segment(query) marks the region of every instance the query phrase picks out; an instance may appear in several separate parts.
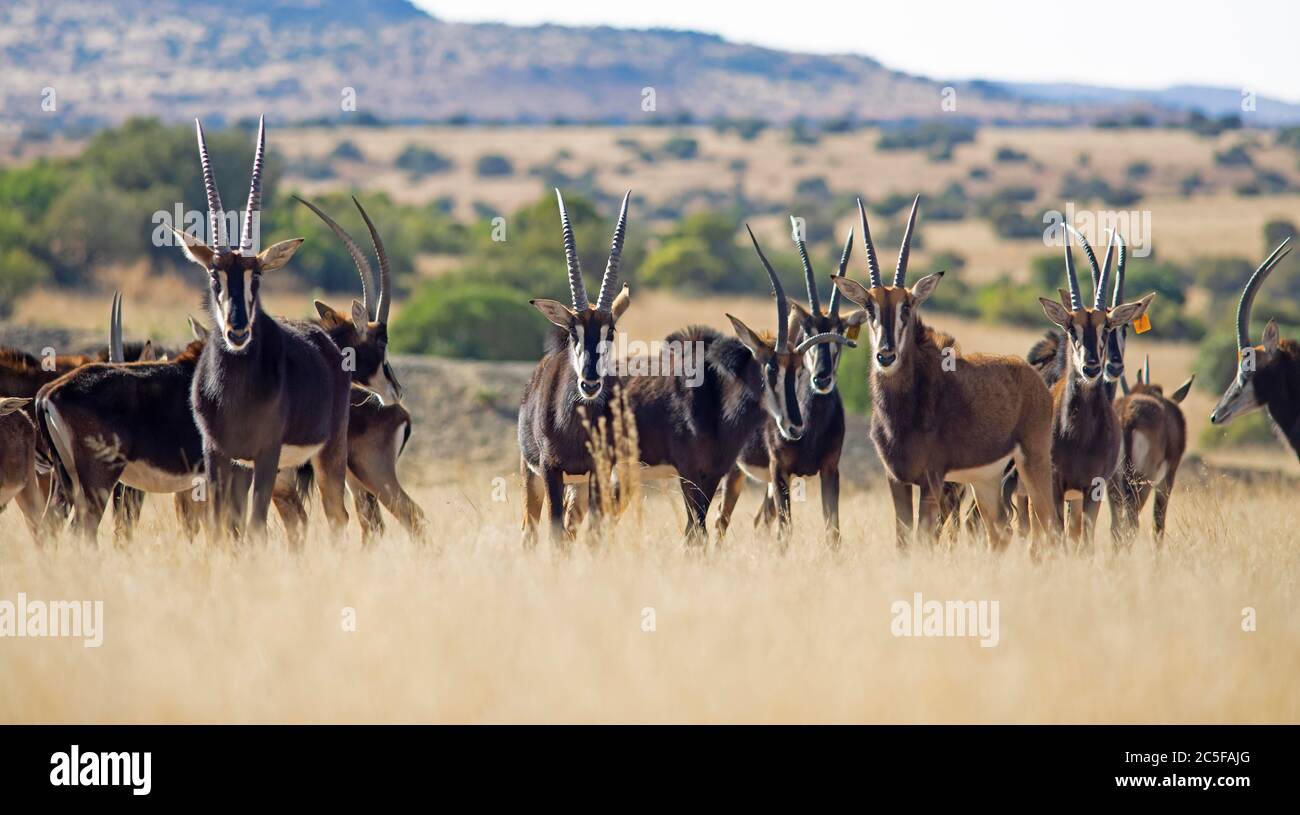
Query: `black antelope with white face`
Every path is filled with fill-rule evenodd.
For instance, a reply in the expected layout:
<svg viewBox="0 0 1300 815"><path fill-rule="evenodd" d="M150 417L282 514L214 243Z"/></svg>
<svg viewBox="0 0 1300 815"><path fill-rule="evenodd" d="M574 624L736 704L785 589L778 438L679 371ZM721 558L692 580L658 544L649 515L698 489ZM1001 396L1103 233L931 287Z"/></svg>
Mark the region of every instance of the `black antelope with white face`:
<svg viewBox="0 0 1300 815"><path fill-rule="evenodd" d="M390 262L381 238L371 219L356 198L352 199L366 224L379 265L376 294L376 277L367 257L352 237L329 216L312 203L295 196L298 201L313 211L343 242L355 264L362 283L362 301L352 301L350 314L345 315L319 300L314 303L320 317L317 322L341 348L353 355L352 381L378 394L385 405L401 401L401 387L387 359L388 327L392 293Z"/></svg>
<svg viewBox="0 0 1300 815"><path fill-rule="evenodd" d="M836 373L843 347L855 347L854 338L867 315L860 309L841 316L842 294L833 286L827 308L822 308L812 266L797 222L792 218L793 236L800 253L809 301L808 309L791 301L790 333L797 346L818 335L838 335L845 341L816 342L804 351L796 381L797 405L804 422L801 437L793 441L780 434L776 421L771 419L747 442L726 481L724 499L717 525L719 538L724 535L746 475L767 486L765 498L754 523L777 521L784 540L790 525L790 482L792 477L819 476L825 524L833 542L839 539L839 461L844 433L844 409L836 385ZM853 234L851 228L839 261L838 276L843 277L851 254Z"/></svg>
<svg viewBox="0 0 1300 815"><path fill-rule="evenodd" d="M557 328L548 338L546 349L524 392L518 420L518 435L526 497L523 531L526 545L535 541L535 528L545 500L549 505L552 536L555 541L563 540L564 484L567 476L571 481L587 479L592 467L588 433L583 424L583 413L592 424L607 414L611 386L617 380L602 357L614 335L616 323L631 302L626 284L618 291L618 278L626 226L630 192L624 196L596 304L588 300L573 233L561 194L556 190L572 304L572 308L552 299L536 299L530 302Z"/></svg>
<svg viewBox="0 0 1300 815"><path fill-rule="evenodd" d="M1139 515L1154 488L1154 535L1157 546L1162 542L1169 501L1186 444L1186 421L1180 406L1193 384L1194 376L1182 383L1170 396L1166 397L1161 386L1151 383L1149 357L1138 374L1137 385L1130 389L1124 379L1120 380L1124 396L1115 404L1122 435L1121 462L1108 486L1112 520L1112 536L1116 543L1128 542L1137 529Z"/></svg>
<svg viewBox="0 0 1300 815"><path fill-rule="evenodd" d="M1212 424L1223 426L1238 416L1265 407L1275 425L1285 436L1294 452L1300 457L1300 344L1292 340L1281 338L1278 324L1271 318L1263 331L1259 346L1250 341L1249 326L1253 302L1259 289L1272 271L1290 251L1289 238L1282 242L1249 279L1239 302L1236 323L1238 351L1238 371L1209 418Z"/></svg>
<svg viewBox="0 0 1300 815"><path fill-rule="evenodd" d="M1103 379L1107 349L1113 334L1144 315L1155 295L1150 293L1139 301L1106 308L1104 297L1108 282L1109 267L1101 270L1084 236L1078 234L1097 282L1093 307L1083 306L1072 252L1071 235L1077 233L1066 224L1063 232L1069 307L1049 298L1039 298L1047 317L1065 332L1064 375L1052 386L1053 408L1052 441L1053 494L1056 517L1063 519L1064 502L1071 501L1071 538L1091 544L1094 523L1106 485L1119 463L1120 431L1112 400Z"/></svg>
<svg viewBox="0 0 1300 815"><path fill-rule="evenodd" d="M737 318L728 314L737 338L726 337L711 328L696 326L669 335L664 342L683 353L702 355L703 380L693 384L684 376L632 377L626 381L628 400L634 412L642 461L645 465L671 467L680 481L687 512L686 538L689 543L704 543L707 536L704 520L721 479L733 468L743 447L770 421L778 438L795 443L805 434L806 426L798 391L805 353L822 343L848 344L846 336L832 333L816 334L797 343L792 340L789 302L778 277L750 231L751 240L772 286L777 308L776 338L757 333ZM788 491L781 499L788 503Z"/></svg>
<svg viewBox="0 0 1300 815"><path fill-rule="evenodd" d="M337 532L347 523L344 499L347 458L348 398L351 380L339 349L324 330L313 324L272 318L260 309L259 293L262 276L284 267L303 240L282 241L254 254L254 213L260 210L261 182L265 148L264 121L259 130L249 195L238 249L221 242L222 208L200 124L197 133L214 247L178 230L185 256L209 273L209 304L217 326L215 339L205 345L195 373L191 401L200 432L213 514L213 529L240 528L243 520L236 498L247 492L250 467L253 495L249 528L254 537L263 535L278 470L312 462L327 517Z"/></svg>
<svg viewBox="0 0 1300 815"><path fill-rule="evenodd" d="M1050 508L1050 454L1051 400L1044 382L1025 360L1009 356L961 353L952 338L923 324L918 307L936 291L944 273L924 277L910 288L904 286L910 243L920 200L913 203L891 286L884 284L864 209L859 200L859 213L870 280L869 288L842 276L832 280L845 297L866 309L874 359L869 376L873 397L871 436L885 469L895 506L897 541L901 548L910 541L914 522L913 485L919 488L920 498L917 516L922 537L935 540L945 482L971 483L980 512L986 519L999 517L1001 473L1012 459L1025 475L1040 531L1060 529ZM990 545L997 550L1006 544L1001 523L985 523Z"/></svg>

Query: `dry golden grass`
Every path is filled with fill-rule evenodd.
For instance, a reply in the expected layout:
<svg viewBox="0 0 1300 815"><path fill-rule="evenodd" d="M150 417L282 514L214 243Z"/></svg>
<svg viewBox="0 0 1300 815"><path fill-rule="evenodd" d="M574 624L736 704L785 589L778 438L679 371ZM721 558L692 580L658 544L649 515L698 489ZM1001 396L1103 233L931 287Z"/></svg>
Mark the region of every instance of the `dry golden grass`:
<svg viewBox="0 0 1300 815"><path fill-rule="evenodd" d="M268 545L233 552L180 541L167 502L149 499L139 540L122 550L104 540L94 552L68 541L38 551L13 510L0 517L0 599L103 599L106 619L103 647L92 650L73 640L2 640L0 719L7 722L771 721L962 722L1292 722L1300 720L1300 639L1293 495L1236 486L1182 488L1174 496L1166 550L1156 553L1145 531L1132 553L1113 557L1104 531L1092 557L1056 555L1035 566L1019 546L998 557L963 539L955 547L895 552L888 498L881 484L846 485L843 549L833 554L808 530L799 531L786 555L749 525L758 494L747 491L727 545L702 554L682 550L680 497L662 484L650 483L641 524L625 519L608 541L558 554L546 543L524 552L519 543L520 489L511 475L505 502L492 501L494 471L462 471L418 485L415 491L441 537L428 549L412 545L397 531L372 549L315 538L301 557L286 554L277 529ZM892 637L890 605L915 593L934 600L998 600L1001 643L982 649L973 639ZM815 482L794 515L809 524L818 516ZM1243 607L1257 609L1258 631L1242 631ZM343 631L344 608L356 609L356 631ZM655 631L641 630L646 608L655 609Z"/></svg>

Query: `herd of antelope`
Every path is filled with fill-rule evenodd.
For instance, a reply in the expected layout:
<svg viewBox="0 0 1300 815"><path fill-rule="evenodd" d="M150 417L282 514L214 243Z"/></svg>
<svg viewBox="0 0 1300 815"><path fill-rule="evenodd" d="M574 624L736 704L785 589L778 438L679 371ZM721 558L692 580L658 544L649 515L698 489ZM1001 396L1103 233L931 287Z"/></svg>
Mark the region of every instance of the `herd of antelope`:
<svg viewBox="0 0 1300 815"><path fill-rule="evenodd" d="M703 377L621 374L612 358L617 324L632 302L619 277L631 193L624 196L596 300L589 300L564 197L556 190L572 305L544 298L530 301L555 328L523 395L518 420L526 545L534 542L544 506L554 542L562 544L602 508L592 491L621 488L593 429L630 416L641 475L676 479L684 497L687 543L707 543L706 519L717 492L723 490L716 537L723 538L746 479L766 485L755 525L776 522L782 544L790 535L794 479L818 476L827 537L838 544L840 471L846 414L836 384L838 364L865 326L870 340L871 435L894 503L897 545L936 537L947 522L959 522L967 485L974 500L965 517L999 551L1017 534L1036 544L1068 534L1074 548L1090 545L1101 501L1109 498L1114 541L1131 541L1140 511L1154 491L1154 537L1159 542L1187 436L1182 403L1191 379L1166 397L1146 364L1131 388L1123 367L1128 328L1143 318L1155 295L1124 301L1127 246L1113 232L1102 264L1082 234L1063 226L1066 287L1040 304L1054 328L1023 357L966 352L951 336L924 323L920 307L939 289L943 271L905 283L920 196L910 210L892 279L885 281L861 200L857 215L869 278L865 286L847 276L855 234L849 229L825 307L798 221L791 219L807 292L808 307L791 300L751 230L748 234L777 306L773 331L756 330L728 313L734 337L704 326L688 326L665 339L679 353L699 353ZM130 538L146 493L171 494L185 534L262 539L273 503L295 548L303 542L313 488L335 535L348 523L345 495L350 490L365 542L383 531L382 505L417 539L425 537L425 516L397 479L397 461L412 431L399 383L386 357L393 274L377 227L354 198L373 243L379 274L353 238L322 209L299 198L345 245L361 277L362 297L346 314L316 300L316 321L272 317L260 307L260 278L287 265L303 239L284 240L256 252L267 131L260 124L242 228L232 243L200 123L195 123L208 211L208 240L173 229L183 255L209 275L205 303L213 329L190 318L193 341L179 350L123 341L121 296L113 297L108 345L95 355L43 356L0 347L0 510L14 498L38 542L68 527L93 542L110 501L118 539ZM1248 338L1251 309L1259 288L1290 249L1284 240L1247 281L1237 312L1238 371L1210 418L1215 425L1262 406L1300 455L1300 344L1282 338L1270 320L1257 347ZM1095 292L1091 306L1084 303L1075 266L1074 239L1086 255Z"/></svg>

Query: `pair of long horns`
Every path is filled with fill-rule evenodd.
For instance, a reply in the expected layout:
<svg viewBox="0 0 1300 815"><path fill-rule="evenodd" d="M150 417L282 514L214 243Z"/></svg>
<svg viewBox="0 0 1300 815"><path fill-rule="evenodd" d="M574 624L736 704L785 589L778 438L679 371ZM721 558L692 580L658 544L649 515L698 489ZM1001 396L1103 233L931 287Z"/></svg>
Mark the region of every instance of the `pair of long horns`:
<svg viewBox="0 0 1300 815"><path fill-rule="evenodd" d="M775 347L778 351L787 348L789 324L789 302L778 276L763 252L751 228L746 223L746 229L758 256L763 265L771 283L777 310L777 326ZM856 343L835 332L824 332L806 338L794 349L796 353L802 353L814 345L825 342L832 342L853 347ZM841 265L841 276L843 273L843 264Z"/></svg>
<svg viewBox="0 0 1300 815"><path fill-rule="evenodd" d="M1255 271L1249 279L1243 292L1238 306L1236 323L1238 348L1246 348L1252 346L1249 336L1249 323L1253 302L1260 287L1276 265L1291 251L1289 245L1291 238L1284 239Z"/></svg>
<svg viewBox="0 0 1300 815"><path fill-rule="evenodd" d="M376 253L379 265L378 289L377 298L371 298L371 284L375 279L371 265L354 239L333 219L312 203L295 195L295 199L313 211L342 241L353 259L361 280L364 307L370 319L387 325L391 300L391 272L389 260L381 238L371 219L354 195L352 199L366 224Z"/></svg>
<svg viewBox="0 0 1300 815"><path fill-rule="evenodd" d="M910 245L919 206L919 194L914 198L898 257L892 287L904 287L906 271L910 255ZM874 288L883 287L882 279L876 252L870 233L864 206L860 197L857 201L867 260L870 286Z"/></svg>
<svg viewBox="0 0 1300 815"><path fill-rule="evenodd" d="M1118 247L1118 262L1116 268L1116 280L1110 304L1112 308L1122 303L1127 257L1127 246L1117 232L1111 230L1104 264L1099 265L1094 251L1084 235L1069 224L1063 224L1064 234L1064 247L1067 281L1069 287L1070 309L1076 311L1082 309L1082 299L1071 246L1071 235L1077 237L1089 262L1094 288L1093 308L1100 310L1106 307L1105 291L1110 284L1111 263Z"/></svg>
<svg viewBox="0 0 1300 815"><path fill-rule="evenodd" d="M622 200L620 212L613 236L609 255L595 309L608 314L612 306L618 283L618 275L626 230L627 212L630 196L629 190ZM586 292L572 228L561 192L556 188L556 194L560 213L567 268L572 302L575 310L581 312L586 310L590 305Z"/></svg>
<svg viewBox="0 0 1300 815"><path fill-rule="evenodd" d="M204 131L200 121L196 119L196 129L209 215L210 240L213 248L218 250L230 248L228 241L223 240L224 213L206 144ZM261 190L265 151L265 116L259 118L258 134L249 191L239 245L240 254L249 254L253 248L254 212L261 209Z"/></svg>
<svg viewBox="0 0 1300 815"><path fill-rule="evenodd" d="M804 236L796 218L791 215L792 234L800 255L811 311L815 314L820 313L820 305L815 277L807 251ZM839 263L837 276L843 277L846 273L847 266L852 250L853 229L850 228ZM831 318L837 317L841 301L841 297L838 287L833 286L827 312Z"/></svg>

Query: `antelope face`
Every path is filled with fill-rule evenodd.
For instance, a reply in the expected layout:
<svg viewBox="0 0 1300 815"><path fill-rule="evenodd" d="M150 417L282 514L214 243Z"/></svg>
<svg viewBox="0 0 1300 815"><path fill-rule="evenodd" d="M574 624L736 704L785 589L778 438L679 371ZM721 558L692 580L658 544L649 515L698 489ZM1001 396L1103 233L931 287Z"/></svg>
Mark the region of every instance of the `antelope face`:
<svg viewBox="0 0 1300 815"><path fill-rule="evenodd" d="M1104 370L1104 377L1107 383L1117 383L1125 374L1124 359L1127 332L1127 328L1121 328L1110 333L1106 346Z"/></svg>
<svg viewBox="0 0 1300 815"><path fill-rule="evenodd" d="M592 402L602 395L605 377L613 372L612 360L606 358L612 353L617 320L630 304L630 296L626 285L615 299L610 310L606 312L590 307L578 312L555 300L537 299L530 302L550 321L567 332L570 361L576 377L578 395L583 402Z"/></svg>
<svg viewBox="0 0 1300 815"><path fill-rule="evenodd" d="M353 381L378 394L383 404L393 404L401 401L402 389L386 357L388 339L386 323L372 321L364 304L354 299L350 316L345 316L328 305L318 300L314 303L320 318L320 324L335 340L340 347L353 354Z"/></svg>
<svg viewBox="0 0 1300 815"><path fill-rule="evenodd" d="M867 288L849 278L837 277L832 279L843 295L864 310L873 348L873 371L883 376L889 376L902 367L898 363L909 350L914 331L917 309L936 289L944 273L940 272L921 278L912 288L885 286Z"/></svg>
<svg viewBox="0 0 1300 815"><path fill-rule="evenodd" d="M763 407L775 424L781 437L787 441L798 441L802 436L804 425L797 394L797 384L799 372L802 367L804 354L796 352L791 346L778 351L773 342L759 335L734 316L728 314L738 337L749 350L758 364L760 373Z"/></svg>
<svg viewBox="0 0 1300 815"><path fill-rule="evenodd" d="M1070 357L1075 372L1081 381L1090 386L1101 380L1105 368L1115 364L1110 354L1110 345L1113 335L1145 313L1155 294L1149 294L1138 302L1124 304L1111 309L1081 307L1074 311L1054 300L1039 298L1048 318L1064 330L1070 350ZM1121 345L1119 375L1123 374Z"/></svg>
<svg viewBox="0 0 1300 815"><path fill-rule="evenodd" d="M1274 359L1280 340L1280 332L1276 321L1270 320L1263 333L1261 345L1240 349L1237 375L1226 390L1210 416L1211 424L1224 425L1236 417L1250 412L1263 406L1256 389L1255 379L1259 368L1268 366Z"/></svg>
<svg viewBox="0 0 1300 815"><path fill-rule="evenodd" d="M867 319L867 312L860 310L846 316L837 315L833 317L823 312L813 313L796 302L792 302L789 333L796 345L805 338L826 333L833 333L855 340L862 325ZM840 343L818 343L802 353L802 365L810 371L809 381L810 389L816 395L827 395L834 391L836 386L836 375L842 349Z"/></svg>
<svg viewBox="0 0 1300 815"><path fill-rule="evenodd" d="M220 327L220 336L226 348L232 353L240 353L246 350L253 339L253 323L258 310L260 282L263 274L280 268L286 264L304 240L300 238L282 241L253 256L245 256L240 251L214 250L195 237L174 229L186 257L207 271L209 278L209 304L215 325Z"/></svg>

